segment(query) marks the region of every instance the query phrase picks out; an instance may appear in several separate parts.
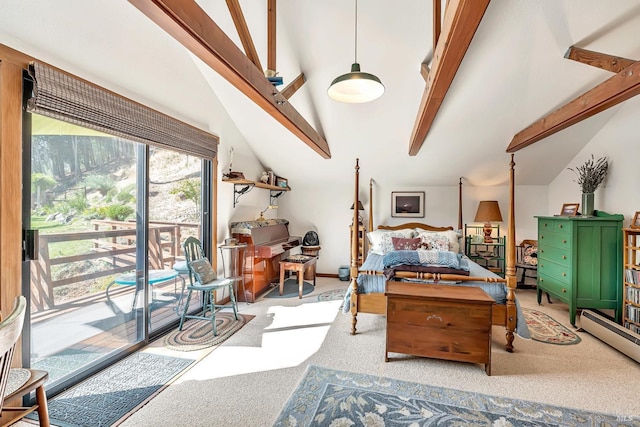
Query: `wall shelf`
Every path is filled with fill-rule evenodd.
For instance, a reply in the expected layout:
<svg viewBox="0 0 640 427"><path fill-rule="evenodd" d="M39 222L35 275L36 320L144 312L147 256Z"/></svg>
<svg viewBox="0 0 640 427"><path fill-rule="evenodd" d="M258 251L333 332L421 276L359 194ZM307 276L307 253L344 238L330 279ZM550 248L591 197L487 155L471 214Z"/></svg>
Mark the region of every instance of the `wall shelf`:
<svg viewBox="0 0 640 427"><path fill-rule="evenodd" d="M255 187L270 190L270 204L274 204L273 200L279 198L285 191L291 191L291 187L282 187L244 179L222 179L222 182L231 183L234 185L234 198L233 207L235 208L241 196L249 192Z"/></svg>

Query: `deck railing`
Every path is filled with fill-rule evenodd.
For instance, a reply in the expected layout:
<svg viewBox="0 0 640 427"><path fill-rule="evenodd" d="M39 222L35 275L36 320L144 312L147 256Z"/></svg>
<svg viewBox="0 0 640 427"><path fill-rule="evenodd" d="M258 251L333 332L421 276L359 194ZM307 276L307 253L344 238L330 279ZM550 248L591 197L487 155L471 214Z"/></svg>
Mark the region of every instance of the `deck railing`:
<svg viewBox="0 0 640 427"><path fill-rule="evenodd" d="M38 241L39 258L32 262L30 278L31 284L31 299L32 311L43 311L54 308L56 304L54 290L62 286L85 282L89 283L97 279L134 270L136 262L136 223L124 221L92 220L93 231L40 234ZM200 223L179 223L154 221L149 223L149 269L171 269L176 259L182 256L181 243L183 235L200 235ZM56 256L54 244L63 242L69 244L80 241L89 241L93 244L91 250L85 253ZM52 274L52 267L70 265L67 273Z"/></svg>

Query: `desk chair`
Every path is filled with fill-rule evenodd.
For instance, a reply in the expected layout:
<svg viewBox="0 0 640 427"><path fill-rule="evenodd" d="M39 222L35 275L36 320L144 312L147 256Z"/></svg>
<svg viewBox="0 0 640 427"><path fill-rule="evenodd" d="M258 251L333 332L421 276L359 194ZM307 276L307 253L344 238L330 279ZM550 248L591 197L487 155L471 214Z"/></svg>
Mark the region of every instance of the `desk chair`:
<svg viewBox="0 0 640 427"><path fill-rule="evenodd" d="M189 271L189 283L187 286L187 299L184 305L180 322L179 330L182 330L185 319L190 318L194 319L211 320L214 337L217 335L217 330L215 316L216 309L225 306L215 305L215 291L228 289L231 303L236 321L238 319L237 310L237 304L233 288L234 280L227 278L218 279L216 274L208 260L205 256L200 241L193 237L188 237L183 244L185 257ZM198 291L202 292L203 297L201 314L193 315L188 315L188 308L193 291ZM206 316L208 309L210 312L210 316Z"/></svg>
<svg viewBox="0 0 640 427"><path fill-rule="evenodd" d="M44 383L48 378L48 373L44 371L11 367L15 347L22 331L26 308L26 299L22 296L17 296L12 313L0 323L0 396L4 396L0 402L0 425L5 426L15 423L34 411L38 412L39 426L50 426ZM22 397L35 390L36 394L36 403L29 407L18 407L5 405L6 402Z"/></svg>

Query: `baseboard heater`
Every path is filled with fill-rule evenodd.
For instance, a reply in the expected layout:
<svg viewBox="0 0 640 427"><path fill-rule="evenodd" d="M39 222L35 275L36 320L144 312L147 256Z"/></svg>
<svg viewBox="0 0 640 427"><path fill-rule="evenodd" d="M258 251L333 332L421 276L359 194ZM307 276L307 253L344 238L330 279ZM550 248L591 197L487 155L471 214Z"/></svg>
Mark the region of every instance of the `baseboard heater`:
<svg viewBox="0 0 640 427"><path fill-rule="evenodd" d="M604 317L597 313L589 310L582 310L580 318L580 327L609 345L640 363L640 335L633 332Z"/></svg>

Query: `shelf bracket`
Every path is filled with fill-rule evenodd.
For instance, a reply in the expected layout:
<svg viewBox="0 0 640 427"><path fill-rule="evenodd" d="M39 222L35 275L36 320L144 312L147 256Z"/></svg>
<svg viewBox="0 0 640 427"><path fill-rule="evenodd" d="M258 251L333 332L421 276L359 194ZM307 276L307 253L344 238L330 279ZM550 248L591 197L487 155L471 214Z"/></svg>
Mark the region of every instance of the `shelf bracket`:
<svg viewBox="0 0 640 427"><path fill-rule="evenodd" d="M234 184L234 198L233 207L235 208L238 202L240 197L250 191L254 188L254 185L248 184Z"/></svg>
<svg viewBox="0 0 640 427"><path fill-rule="evenodd" d="M276 190L270 190L270 205L274 205L277 203L275 203L278 198L284 194L284 191Z"/></svg>

